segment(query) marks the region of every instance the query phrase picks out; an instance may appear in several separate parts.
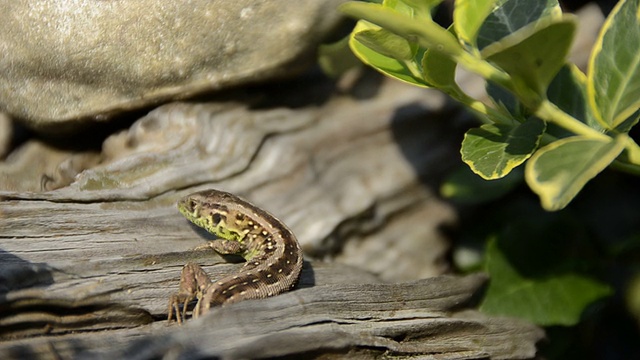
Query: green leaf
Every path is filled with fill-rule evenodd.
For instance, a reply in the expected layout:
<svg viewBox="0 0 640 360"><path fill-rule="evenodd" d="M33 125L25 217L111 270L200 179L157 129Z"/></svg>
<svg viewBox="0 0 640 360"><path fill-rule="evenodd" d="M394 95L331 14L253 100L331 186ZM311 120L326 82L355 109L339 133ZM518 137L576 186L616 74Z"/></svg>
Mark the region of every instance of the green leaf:
<svg viewBox="0 0 640 360"><path fill-rule="evenodd" d="M516 169L503 178L491 181L487 181L479 177L475 174L466 166L460 166L444 180L440 188L440 194L445 198L461 204L476 204L498 199L509 192L518 185L522 183L523 177L523 172Z"/></svg>
<svg viewBox="0 0 640 360"><path fill-rule="evenodd" d="M425 81L447 94L451 96L455 99L459 99L464 97L464 92L460 89L455 80L455 74L457 63L451 58L440 52L429 49L425 51L425 52L421 62L422 68L422 74ZM449 28L449 31L453 33L453 28Z"/></svg>
<svg viewBox="0 0 640 360"><path fill-rule="evenodd" d="M409 5L405 2L401 0L385 0L382 2L382 6L390 10L393 10L404 15L408 16L412 18L415 17L415 12L414 8Z"/></svg>
<svg viewBox="0 0 640 360"><path fill-rule="evenodd" d="M519 273L498 246L497 241L493 240L488 243L486 257L486 270L492 278L480 307L481 311L489 314L516 317L528 320L542 326L560 325L571 326L579 322L582 313L586 307L594 301L612 293L610 287L584 276L569 272L554 274L544 277L526 277ZM536 259L541 262L545 259Z"/></svg>
<svg viewBox="0 0 640 360"><path fill-rule="evenodd" d="M349 45L354 54L364 63L391 77L410 84L422 87L430 87L431 85L422 78L420 67L418 61L408 60L403 60L388 56L378 51L387 47L390 51L381 50L389 54L392 53L394 48L400 47L395 40L399 39L408 44L404 39L390 33L373 24L363 21L359 21L349 37ZM388 42L396 44L381 44L375 45L375 40L384 41L384 35L376 38L370 36L372 31L381 31L392 36L385 38L391 40ZM369 35L360 36L361 32ZM378 46L373 50L370 46ZM396 50L401 53L403 50ZM361 42L364 38L365 43Z"/></svg>
<svg viewBox="0 0 640 360"><path fill-rule="evenodd" d="M363 45L383 56L399 60L409 60L413 58L413 52L410 45L407 40L390 32L380 28L376 29L367 29L354 32L354 39Z"/></svg>
<svg viewBox="0 0 640 360"><path fill-rule="evenodd" d="M431 11L439 4L444 0L399 0L414 10L417 17L431 18Z"/></svg>
<svg viewBox="0 0 640 360"><path fill-rule="evenodd" d="M508 174L512 169L521 164L536 150L545 128L544 122L534 117L525 122L512 125L502 125L486 124L468 131L465 135L461 148L462 160L469 165L473 172L485 179L498 179Z"/></svg>
<svg viewBox="0 0 640 360"><path fill-rule="evenodd" d="M523 106L513 94L504 88L492 82L487 82L485 87L487 94L495 105L500 108L502 108L514 118L522 121L525 119Z"/></svg>
<svg viewBox="0 0 640 360"><path fill-rule="evenodd" d="M604 133L604 130L597 121L587 104L586 85L586 77L574 64L565 64L561 69L551 83L547 91L547 98L559 108L568 114L595 129Z"/></svg>
<svg viewBox="0 0 640 360"><path fill-rule="evenodd" d="M534 1L528 0L502 0L497 2L503 4L489 14L478 31L477 38L477 47L481 49L515 32L529 24L546 17L553 19L559 19L562 13L557 0Z"/></svg>
<svg viewBox="0 0 640 360"><path fill-rule="evenodd" d="M624 121L623 122L616 126L615 131L620 132L629 132L640 120L640 110L638 110Z"/></svg>
<svg viewBox="0 0 640 360"><path fill-rule="evenodd" d="M496 64L510 75L521 96L525 95L531 97L523 100L536 100L537 96L544 97L548 85L563 65L572 41L576 26L574 16L567 15L558 20L554 20L549 17L542 21L528 25L518 31L483 49L481 53L484 58Z"/></svg>
<svg viewBox="0 0 640 360"><path fill-rule="evenodd" d="M610 141L579 136L573 136L556 141L538 150L527 163L525 171L525 178L530 188L539 195L543 208L552 211L562 209L575 197L585 184L609 165L624 149L625 141L619 138Z"/></svg>
<svg viewBox="0 0 640 360"><path fill-rule="evenodd" d="M589 67L587 91L590 105L601 125L607 129L614 129L640 108L640 39L640 29L639 0L620 1L613 10L604 24L599 37L593 49Z"/></svg>
<svg viewBox="0 0 640 360"><path fill-rule="evenodd" d="M356 57L354 55L349 46L349 36L347 36L342 39L334 43L320 45L318 51L318 62L324 72L332 78L338 78L348 70L362 65L362 62Z"/></svg>
<svg viewBox="0 0 640 360"><path fill-rule="evenodd" d="M422 61L423 78L428 82L439 88L455 88L459 90L459 88L455 80L455 75L456 63L450 58L436 51L428 50L424 54Z"/></svg>
<svg viewBox="0 0 640 360"><path fill-rule="evenodd" d="M487 17L498 2L498 0L459 0L455 2L455 6L453 14L453 23L457 34L460 39L473 46L476 46L476 37L479 29Z"/></svg>

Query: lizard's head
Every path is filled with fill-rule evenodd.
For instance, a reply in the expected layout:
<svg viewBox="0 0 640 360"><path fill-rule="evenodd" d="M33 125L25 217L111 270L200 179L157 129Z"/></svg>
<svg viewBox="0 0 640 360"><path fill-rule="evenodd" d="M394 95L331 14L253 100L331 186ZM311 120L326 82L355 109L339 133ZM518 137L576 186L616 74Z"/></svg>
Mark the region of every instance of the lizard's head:
<svg viewBox="0 0 640 360"><path fill-rule="evenodd" d="M191 194L180 199L177 205L180 212L190 221L196 225L203 228L221 238L232 240L237 240L242 238L244 234L229 226L228 218L230 211L225 204L228 203L230 194L224 192L213 190L209 190Z"/></svg>

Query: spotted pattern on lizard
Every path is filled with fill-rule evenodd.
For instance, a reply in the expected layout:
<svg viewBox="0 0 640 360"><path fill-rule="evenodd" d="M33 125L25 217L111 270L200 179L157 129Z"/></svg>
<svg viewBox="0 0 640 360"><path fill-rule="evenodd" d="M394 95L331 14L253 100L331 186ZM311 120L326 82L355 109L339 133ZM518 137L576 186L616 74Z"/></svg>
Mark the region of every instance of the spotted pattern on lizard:
<svg viewBox="0 0 640 360"><path fill-rule="evenodd" d="M212 282L204 270L196 263L189 263L183 268L178 292L171 296L169 303L169 321L175 313L176 320L180 323L185 320L187 305L192 301L198 299L192 314L194 318L204 314L213 306L224 305L248 299L258 299L276 295L291 289L297 284L303 261L302 251L295 236L288 227L268 212L230 193L214 190L208 190L188 195L178 201L178 210L189 220L220 238L209 242L206 246L221 254L236 254L241 256L247 261L240 271Z"/></svg>

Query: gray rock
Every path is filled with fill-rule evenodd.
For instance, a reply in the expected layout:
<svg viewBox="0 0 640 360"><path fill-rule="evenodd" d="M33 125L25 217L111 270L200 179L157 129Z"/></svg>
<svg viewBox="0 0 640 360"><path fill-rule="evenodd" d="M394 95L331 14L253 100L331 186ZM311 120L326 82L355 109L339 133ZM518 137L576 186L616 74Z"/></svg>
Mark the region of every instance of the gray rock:
<svg viewBox="0 0 640 360"><path fill-rule="evenodd" d="M197 0L172 2L152 0L101 1L93 0L44 0L21 2L2 0L0 4L0 46L0 108L36 129L58 131L74 127L88 119L104 120L118 113L229 86L289 75L313 59L312 54L318 44L339 21L337 6L345 0L274 0L266 1L246 0L224 1Z"/></svg>

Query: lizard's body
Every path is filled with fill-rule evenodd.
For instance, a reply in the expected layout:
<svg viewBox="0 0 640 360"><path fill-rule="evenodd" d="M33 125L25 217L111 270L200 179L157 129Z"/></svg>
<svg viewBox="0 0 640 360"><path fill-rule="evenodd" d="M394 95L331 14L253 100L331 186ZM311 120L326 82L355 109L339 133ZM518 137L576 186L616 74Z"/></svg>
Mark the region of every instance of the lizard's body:
<svg viewBox="0 0 640 360"><path fill-rule="evenodd" d="M299 277L303 260L302 251L293 233L279 220L269 213L234 195L216 190L208 190L186 196L178 202L179 211L190 221L222 239L209 242L208 246L222 254L236 254L246 258L246 263L238 273L227 276L213 282L199 265L190 263L185 266L182 272L179 291L171 297L169 307L169 321L175 311L178 323L184 319L185 311L180 314L179 309L181 303L186 310L187 303L197 298L198 302L192 314L196 317L208 311L211 306L227 304L247 299L256 299L277 295L294 287Z"/></svg>

